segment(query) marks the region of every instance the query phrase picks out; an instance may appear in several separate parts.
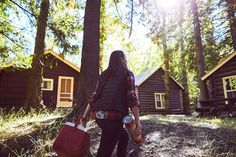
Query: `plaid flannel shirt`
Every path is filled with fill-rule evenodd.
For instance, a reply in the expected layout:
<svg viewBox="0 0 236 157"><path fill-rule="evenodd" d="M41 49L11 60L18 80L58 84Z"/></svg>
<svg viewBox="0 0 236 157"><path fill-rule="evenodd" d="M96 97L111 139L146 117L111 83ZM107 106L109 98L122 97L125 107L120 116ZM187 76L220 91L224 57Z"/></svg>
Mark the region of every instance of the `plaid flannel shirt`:
<svg viewBox="0 0 236 157"><path fill-rule="evenodd" d="M139 108L139 103L136 95L135 88L135 80L134 76L132 72L128 70L127 77L127 104L129 108L131 108L135 106L138 106ZM122 118L122 117L121 113L113 111L98 111L94 113L92 113L92 117L95 118L95 117L101 119L118 119ZM97 86L93 95L89 101L89 103L92 107L96 101L96 95L98 91L98 84L97 82Z"/></svg>

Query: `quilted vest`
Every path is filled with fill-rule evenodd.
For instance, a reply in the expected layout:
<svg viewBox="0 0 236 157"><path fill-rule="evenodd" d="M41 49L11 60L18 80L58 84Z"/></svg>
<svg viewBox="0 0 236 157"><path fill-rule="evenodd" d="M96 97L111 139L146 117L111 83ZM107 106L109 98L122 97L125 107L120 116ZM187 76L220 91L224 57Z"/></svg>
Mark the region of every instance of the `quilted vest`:
<svg viewBox="0 0 236 157"><path fill-rule="evenodd" d="M100 82L99 84L103 87L97 87L102 89L98 92L99 95L93 107L93 111L101 111L99 110L106 111L115 111L119 112L124 115L127 115L128 113L127 98L127 91L126 87L127 81L127 70L118 70L118 71L107 79L106 80L103 74L101 74Z"/></svg>

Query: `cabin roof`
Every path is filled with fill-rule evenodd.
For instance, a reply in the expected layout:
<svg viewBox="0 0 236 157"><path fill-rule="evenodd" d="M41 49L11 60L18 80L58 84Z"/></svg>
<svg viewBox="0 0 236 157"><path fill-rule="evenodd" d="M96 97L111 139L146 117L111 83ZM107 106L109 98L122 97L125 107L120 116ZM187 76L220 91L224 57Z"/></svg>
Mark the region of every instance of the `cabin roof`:
<svg viewBox="0 0 236 157"><path fill-rule="evenodd" d="M143 73L140 74L135 77L135 86L139 86L150 77L157 71L160 69L164 70L160 67L156 67L158 68L153 68L148 70ZM177 83L177 85L178 85L183 89L185 88L180 84L171 76L170 77L173 81Z"/></svg>
<svg viewBox="0 0 236 157"><path fill-rule="evenodd" d="M208 72L203 76L202 75L201 79L204 80L206 79L216 71L230 60L235 56L236 56L236 51L232 53L227 56L223 59L214 67Z"/></svg>
<svg viewBox="0 0 236 157"><path fill-rule="evenodd" d="M10 63L5 65L1 67L0 66L0 70L6 69L11 67L15 64Z"/></svg>
<svg viewBox="0 0 236 157"><path fill-rule="evenodd" d="M80 72L80 68L70 62L62 57L58 54L52 50L50 48L48 51L47 49L44 53L45 55L50 54L56 58L61 61L65 64L67 65L78 72ZM13 63L9 63L11 64L8 64L4 66L0 67L0 71L1 70L14 67L16 65Z"/></svg>
<svg viewBox="0 0 236 157"><path fill-rule="evenodd" d="M0 72L2 70L13 69L18 71L19 70L24 70L29 68L29 66L24 64L14 63L10 63L5 65L4 65L0 67Z"/></svg>
<svg viewBox="0 0 236 157"><path fill-rule="evenodd" d="M53 51L54 50L48 49L50 50L47 50L43 53L46 55L47 54L51 54L52 55L64 63L78 72L80 72L80 68L73 64L67 60L61 57L60 55Z"/></svg>

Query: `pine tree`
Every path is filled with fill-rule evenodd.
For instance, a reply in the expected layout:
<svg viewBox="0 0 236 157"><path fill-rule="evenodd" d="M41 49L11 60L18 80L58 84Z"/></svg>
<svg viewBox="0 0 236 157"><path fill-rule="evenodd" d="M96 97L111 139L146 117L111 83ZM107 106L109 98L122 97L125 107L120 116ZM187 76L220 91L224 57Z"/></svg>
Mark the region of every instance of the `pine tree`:
<svg viewBox="0 0 236 157"><path fill-rule="evenodd" d="M40 62L43 57L44 53L45 43L45 39L47 22L49 7L49 0L42 0L40 9L40 13L37 24L37 31L36 35L34 51L34 55L32 63L32 69L30 70L30 74L27 87L27 94L26 99L24 105L24 110L29 111L31 107L34 108L38 108L42 102L42 92L41 88L42 80L43 67Z"/></svg>
<svg viewBox="0 0 236 157"><path fill-rule="evenodd" d="M169 52L167 47L166 28L166 13L167 12L163 11L161 16L162 18L162 24L161 28L162 34L161 32L162 36L162 45L164 56L164 79L165 95L165 107L167 115L169 112L170 114L170 72L169 61L170 57L169 56Z"/></svg>
<svg viewBox="0 0 236 157"><path fill-rule="evenodd" d="M196 0L191 0L191 8L193 16L194 22L193 20L194 28L194 32L195 44L197 60L196 62L197 66L197 73L198 83L200 90L200 99L204 99L208 98L208 94L206 82L201 80L201 78L205 73L205 68L204 55L204 51L202 43L201 30L201 26L199 18L198 8Z"/></svg>
<svg viewBox="0 0 236 157"><path fill-rule="evenodd" d="M75 107L71 114L73 115L79 113L77 114L81 114L85 109L88 103L88 99L92 94L96 86L96 83L98 79L99 75L99 48L100 26L100 14L101 0L87 0L86 4L84 20L84 30L83 43L82 52L81 67L80 78L79 87L78 102L78 106Z"/></svg>
<svg viewBox="0 0 236 157"><path fill-rule="evenodd" d="M227 10L228 14L228 18L230 26L230 29L232 41L232 45L235 51L236 51L236 14L235 16L236 12L236 6L234 1L232 0L226 0Z"/></svg>
<svg viewBox="0 0 236 157"><path fill-rule="evenodd" d="M187 115L191 114L190 113L190 107L189 96L187 80L186 58L186 51L184 47L184 43L183 28L183 12L184 10L183 1L180 2L179 11L179 18L178 22L180 31L179 35L180 41L179 45L181 53L180 64L182 65L181 70L181 78L182 86L184 87L183 96L183 112Z"/></svg>

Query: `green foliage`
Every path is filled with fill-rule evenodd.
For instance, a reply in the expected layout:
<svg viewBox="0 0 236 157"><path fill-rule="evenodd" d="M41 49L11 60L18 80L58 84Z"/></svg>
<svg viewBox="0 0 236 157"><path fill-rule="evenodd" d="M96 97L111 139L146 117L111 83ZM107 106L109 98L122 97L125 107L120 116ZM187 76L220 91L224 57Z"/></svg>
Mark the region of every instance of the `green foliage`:
<svg viewBox="0 0 236 157"><path fill-rule="evenodd" d="M82 27L82 23L83 15L81 15L81 11L83 11L84 7L82 3L79 1L75 1L69 0L71 1L52 1L51 3L49 20L48 21L49 30L48 35L48 39L46 40L53 41L51 44L46 46L51 47L55 47L53 46L57 45L57 47L62 48L62 52L65 54L73 54L78 53L80 47L82 42L80 44L79 37L80 33L81 35Z"/></svg>
<svg viewBox="0 0 236 157"><path fill-rule="evenodd" d="M163 52L161 43L162 25L162 20L161 15L163 11L160 0L133 1L134 11L132 11L132 1L117 0L115 1L102 0L100 24L100 61L101 65L100 69L104 70L107 66L110 53L116 49L121 49L126 53L129 67L135 74L139 74L147 70L163 64ZM39 12L40 0L17 0L13 1L5 0L1 2L0 11L0 67L12 63L21 67L30 67L30 58L28 58L32 53L36 27L36 22ZM58 52L63 53L63 56L71 55L74 63L79 64L80 54L82 43L82 29L85 1L77 0L70 0L66 1L60 0L58 1L51 1L50 8L50 13L48 21L46 44L47 48L55 49ZM232 41L230 31L229 20L227 16L227 6L224 0L212 0L208 1L200 0L198 2L203 44L205 56L206 70L209 70L228 54L232 52ZM186 53L185 59L188 81L190 97L192 102L195 100L199 93L197 84L196 55L194 45L192 17L188 0L180 0L184 4L183 13L183 28L184 46ZM178 6L165 10L166 14L167 45L170 58L170 67L171 75L180 82L181 80L181 67L180 63L181 53L179 45L180 41L178 24L179 14ZM131 30L131 36L128 35Z"/></svg>
<svg viewBox="0 0 236 157"><path fill-rule="evenodd" d="M33 51L34 40L35 36L36 26L36 22L39 14L40 2L35 0L30 1L24 0L20 1L18 0L14 1L6 0L1 2L0 11L0 26L1 24L0 33L0 66L10 63L15 60L24 60L25 57L30 55ZM46 48L56 48L64 54L78 54L81 43L80 39L82 28L82 24L83 14L81 14L84 8L84 2L70 0L72 1L51 1L50 8L51 8L48 23L48 28L46 41Z"/></svg>
<svg viewBox="0 0 236 157"><path fill-rule="evenodd" d="M104 43L107 38L106 25L106 1L104 0L101 1L100 17L100 42L99 40L100 44L99 59L99 64L100 68L99 66L100 71L103 71L104 59L104 53L105 55L104 47Z"/></svg>
<svg viewBox="0 0 236 157"><path fill-rule="evenodd" d="M227 8L224 1L220 3L220 0L215 0L207 1L201 0L198 1L200 20L201 24L202 38L203 42L206 67L207 71L217 64L218 62L228 54L232 52L232 50L229 27L229 22L227 18ZM193 35L192 15L188 1L184 0L180 1L184 4L183 13L183 27L184 47L186 52L185 61L186 66L190 97L192 103L198 97L199 93L196 76L197 76L196 57L194 41ZM170 54L170 65L171 75L175 77L180 83L181 75L181 67L180 58L181 52L179 48L180 39L178 33L180 31L176 22L179 18L179 9L176 5L175 8L169 8L165 10L166 14L166 19L167 25L165 29L167 30L167 44L168 50L167 50ZM150 31L148 35L152 40L152 44L156 44L159 49L162 49L161 41L162 35L161 37L162 18L163 10L161 10L161 1L155 1L150 0L143 2L144 10L141 12L142 16L142 22ZM155 59L153 58L148 62L151 62ZM159 59L158 62L163 61ZM155 55L161 55L160 53Z"/></svg>
<svg viewBox="0 0 236 157"><path fill-rule="evenodd" d="M23 48L22 44L23 46L24 41L22 38L23 36L21 30L17 26L13 25L14 17L10 16L12 11L13 14L15 9L14 7L11 11L11 7L12 7L9 1L4 1L1 3L0 10L0 54L0 66L4 65L10 62L15 59L17 53L19 53Z"/></svg>
<svg viewBox="0 0 236 157"><path fill-rule="evenodd" d="M201 13L201 17L203 40L204 49L205 55L206 71L210 70L211 69L227 54L232 51L227 48L228 47L230 43L223 45L219 44L224 41L224 40L217 38L219 37L217 37L220 33L222 37L230 35L228 34L221 34L220 30L219 29L218 31L219 25L214 23L218 23L222 21L218 14L217 14L219 11L217 7L216 7L219 2L217 1L201 1L200 5L201 9L200 15ZM221 10L221 14L226 14L225 10Z"/></svg>

